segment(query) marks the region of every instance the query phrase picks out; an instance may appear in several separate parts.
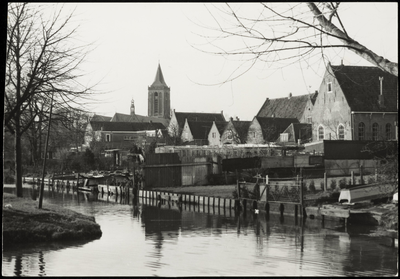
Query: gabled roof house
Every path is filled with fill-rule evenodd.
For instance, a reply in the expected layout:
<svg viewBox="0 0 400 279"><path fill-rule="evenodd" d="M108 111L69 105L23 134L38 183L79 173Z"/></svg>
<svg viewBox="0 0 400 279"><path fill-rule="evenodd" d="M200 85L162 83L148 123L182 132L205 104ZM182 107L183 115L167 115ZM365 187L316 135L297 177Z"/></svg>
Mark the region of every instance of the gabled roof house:
<svg viewBox="0 0 400 279"><path fill-rule="evenodd" d="M318 91L314 93L304 95L294 96L290 93L288 97L272 99L267 98L262 106L256 116L261 117L290 118L297 118L299 122L306 122L306 110L311 109L318 95Z"/></svg>
<svg viewBox="0 0 400 279"><path fill-rule="evenodd" d="M213 121L224 122L226 121L223 115L223 112L219 113L213 113L181 112L177 112L173 109L170 122L168 127L168 131L171 136L176 136L180 137L186 120L189 122L206 122L210 123L210 128Z"/></svg>
<svg viewBox="0 0 400 279"><path fill-rule="evenodd" d="M221 139L221 144L242 144L246 143L248 130L251 123L251 121L247 121L233 120L233 118L232 117L228 123L227 123L223 133L222 132Z"/></svg>
<svg viewBox="0 0 400 279"><path fill-rule="evenodd" d="M376 67L337 65L337 66L329 64L319 89L319 93L313 108L311 117L313 128L313 141L328 140L392 140L397 138L398 108L398 78Z"/></svg>
<svg viewBox="0 0 400 279"><path fill-rule="evenodd" d="M276 141L280 135L290 124L295 123L299 123L299 120L296 118L287 118L265 117L257 117L256 115L251 123L248 130L246 142L254 144L262 144Z"/></svg>

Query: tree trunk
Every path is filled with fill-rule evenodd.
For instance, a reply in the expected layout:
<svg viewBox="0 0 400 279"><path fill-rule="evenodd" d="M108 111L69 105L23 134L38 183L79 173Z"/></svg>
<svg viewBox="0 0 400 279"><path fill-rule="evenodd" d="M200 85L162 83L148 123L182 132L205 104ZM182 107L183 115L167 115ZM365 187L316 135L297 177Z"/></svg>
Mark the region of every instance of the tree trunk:
<svg viewBox="0 0 400 279"><path fill-rule="evenodd" d="M14 149L15 157L15 173L16 189L16 193L17 197L21 197L23 196L22 185L22 157L21 142L20 121L20 115L19 111L18 111L15 116L15 145Z"/></svg>
<svg viewBox="0 0 400 279"><path fill-rule="evenodd" d="M325 17L314 3L310 2L306 4L324 29L329 33L341 40L344 44L348 46L348 49L365 59L374 65L392 74L397 77L398 75L398 63L394 63L378 55L369 49L359 43L348 36L338 28L330 21Z"/></svg>

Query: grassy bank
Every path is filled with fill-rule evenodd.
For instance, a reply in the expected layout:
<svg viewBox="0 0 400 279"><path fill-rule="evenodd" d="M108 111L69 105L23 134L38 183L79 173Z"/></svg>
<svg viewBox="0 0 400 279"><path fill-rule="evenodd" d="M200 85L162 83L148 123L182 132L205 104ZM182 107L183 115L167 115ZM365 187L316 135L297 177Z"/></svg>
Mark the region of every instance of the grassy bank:
<svg viewBox="0 0 400 279"><path fill-rule="evenodd" d="M38 209L38 202L25 198L17 198L14 194L3 193L3 245L6 246L29 242L55 241L76 240L93 240L101 237L102 233L99 226L95 221L94 217L88 216L60 207L48 204L44 201L42 209Z"/></svg>

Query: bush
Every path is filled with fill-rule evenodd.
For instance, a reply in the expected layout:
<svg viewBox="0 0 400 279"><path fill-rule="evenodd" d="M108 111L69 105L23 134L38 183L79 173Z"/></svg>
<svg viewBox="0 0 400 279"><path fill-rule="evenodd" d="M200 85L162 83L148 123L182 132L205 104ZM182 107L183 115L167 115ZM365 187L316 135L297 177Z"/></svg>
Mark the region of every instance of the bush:
<svg viewBox="0 0 400 279"><path fill-rule="evenodd" d="M371 176L369 176L368 180L368 184L372 184L375 183L375 179Z"/></svg>
<svg viewBox="0 0 400 279"><path fill-rule="evenodd" d="M352 185L352 181L351 178L349 178L347 186L348 185Z"/></svg>
<svg viewBox="0 0 400 279"><path fill-rule="evenodd" d="M335 190L337 186L336 180L334 179L332 179L330 183L330 188L333 190Z"/></svg>
<svg viewBox="0 0 400 279"><path fill-rule="evenodd" d="M309 191L313 193L317 192L316 191L314 180L311 180L309 186Z"/></svg>
<svg viewBox="0 0 400 279"><path fill-rule="evenodd" d="M339 188L342 189L346 188L346 180L347 179L343 178L339 180Z"/></svg>
<svg viewBox="0 0 400 279"><path fill-rule="evenodd" d="M235 191L232 191L232 195L233 199L237 199L238 197L238 195L237 190L233 190Z"/></svg>
<svg viewBox="0 0 400 279"><path fill-rule="evenodd" d="M4 179L4 183L7 184L13 184L15 183L15 179L14 176L13 176L9 174L8 174L6 175L5 175Z"/></svg>

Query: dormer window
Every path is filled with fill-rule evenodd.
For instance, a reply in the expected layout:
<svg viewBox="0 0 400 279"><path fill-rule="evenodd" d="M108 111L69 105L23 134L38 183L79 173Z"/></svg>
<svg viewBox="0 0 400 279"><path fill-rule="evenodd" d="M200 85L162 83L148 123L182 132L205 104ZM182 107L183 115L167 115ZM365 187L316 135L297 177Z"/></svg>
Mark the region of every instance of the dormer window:
<svg viewBox="0 0 400 279"><path fill-rule="evenodd" d="M333 92L332 83L333 82L328 82L327 85L327 93L332 93Z"/></svg>

